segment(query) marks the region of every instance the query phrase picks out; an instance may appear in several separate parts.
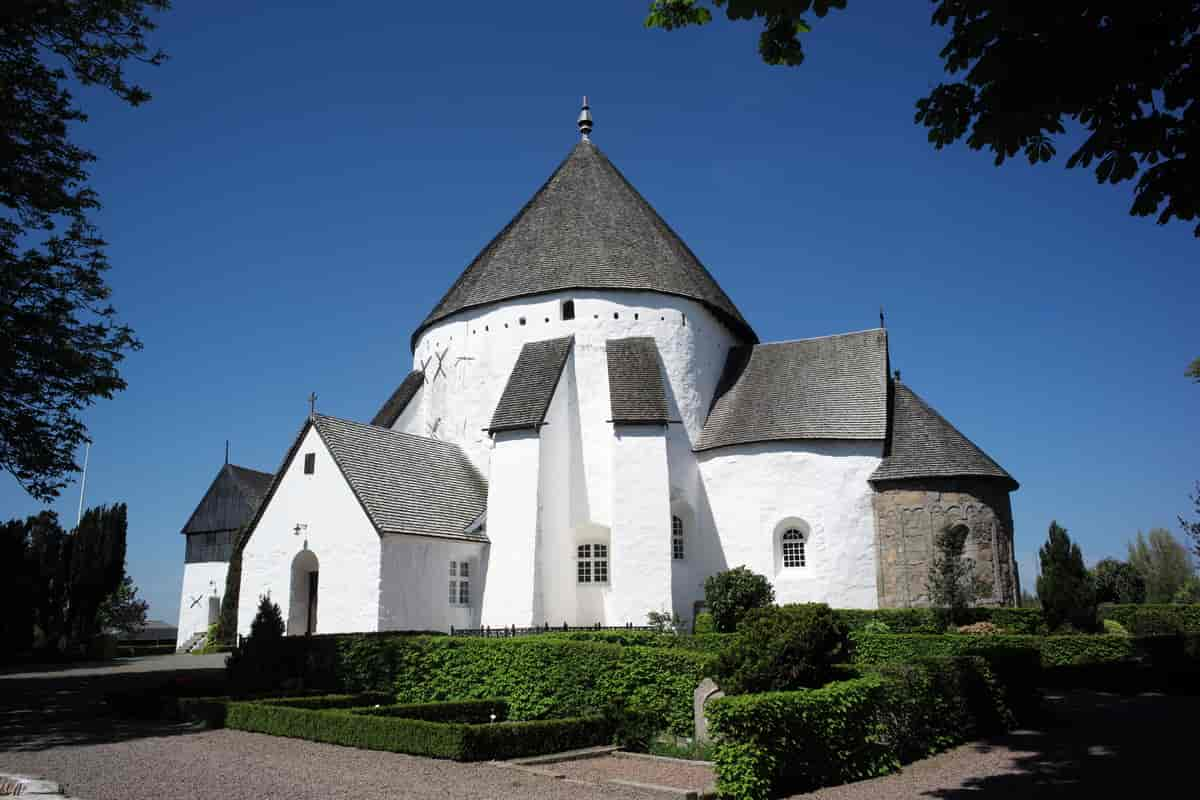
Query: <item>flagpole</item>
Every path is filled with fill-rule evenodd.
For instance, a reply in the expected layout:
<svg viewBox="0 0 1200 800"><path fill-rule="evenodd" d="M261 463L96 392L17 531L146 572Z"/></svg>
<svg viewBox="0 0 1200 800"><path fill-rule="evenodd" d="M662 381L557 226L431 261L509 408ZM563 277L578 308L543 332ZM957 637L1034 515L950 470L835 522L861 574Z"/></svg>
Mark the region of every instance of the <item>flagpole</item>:
<svg viewBox="0 0 1200 800"><path fill-rule="evenodd" d="M81 524L81 520L84 501L84 495L86 484L86 479L88 460L90 453L90 442L87 442L85 450L85 461L82 472L80 495L76 529Z"/></svg>

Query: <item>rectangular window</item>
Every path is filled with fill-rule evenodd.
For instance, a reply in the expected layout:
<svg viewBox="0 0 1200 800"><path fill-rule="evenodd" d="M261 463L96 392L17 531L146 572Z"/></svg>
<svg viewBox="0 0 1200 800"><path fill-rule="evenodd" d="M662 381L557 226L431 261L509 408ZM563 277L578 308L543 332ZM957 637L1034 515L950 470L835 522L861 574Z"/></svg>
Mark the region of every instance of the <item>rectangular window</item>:
<svg viewBox="0 0 1200 800"><path fill-rule="evenodd" d="M460 605L470 605L470 592L469 588L470 584L469 581L464 580L459 582L459 592L458 601Z"/></svg>
<svg viewBox="0 0 1200 800"><path fill-rule="evenodd" d="M449 575L453 577L457 575L457 561L449 561Z"/></svg>
<svg viewBox="0 0 1200 800"><path fill-rule="evenodd" d="M469 562L461 562L459 572L461 577L465 578L469 577Z"/></svg>
<svg viewBox="0 0 1200 800"><path fill-rule="evenodd" d="M608 548L606 544L592 543L577 546L577 583L606 583L608 579Z"/></svg>
<svg viewBox="0 0 1200 800"><path fill-rule="evenodd" d="M565 321L572 320L575 318L575 309L573 300L566 300L562 302L561 309L561 319Z"/></svg>
<svg viewBox="0 0 1200 800"><path fill-rule="evenodd" d="M315 453L306 453L304 459L304 474L314 474L315 470Z"/></svg>
<svg viewBox="0 0 1200 800"><path fill-rule="evenodd" d="M457 581L451 580L449 582L449 604L453 605L456 604L458 596L458 586Z"/></svg>

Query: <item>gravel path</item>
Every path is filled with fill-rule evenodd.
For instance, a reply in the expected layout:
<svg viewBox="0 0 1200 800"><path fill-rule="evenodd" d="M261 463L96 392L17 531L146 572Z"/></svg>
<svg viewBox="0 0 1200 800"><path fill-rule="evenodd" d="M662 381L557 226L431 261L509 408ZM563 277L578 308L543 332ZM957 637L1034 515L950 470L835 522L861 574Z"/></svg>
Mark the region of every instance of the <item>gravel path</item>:
<svg viewBox="0 0 1200 800"><path fill-rule="evenodd" d="M560 762L544 766L569 778L596 782L618 779L659 786L678 788L682 790L703 791L713 783L714 775L711 767L691 764L675 760L661 760L622 756L606 756L606 757Z"/></svg>
<svg viewBox="0 0 1200 800"><path fill-rule="evenodd" d="M103 715L102 692L115 687L130 688L179 674L153 670L189 667L191 679L203 680L205 663L165 660L116 666L0 675L0 772L43 777L66 784L71 793L90 800L298 800L336 798L523 798L662 800L661 795L622 787L565 781L485 764L465 764L347 748L227 730L207 731L188 725L117 720ZM1081 692L1049 699L1047 719L1035 729L968 745L907 767L899 774L803 795L812 800L892 800L900 798L947 798L951 800L985 800L1004 797L1094 800L1112 796L1136 797L1171 793L1171 786L1194 788L1192 765L1195 720L1200 718L1200 697L1123 697Z"/></svg>

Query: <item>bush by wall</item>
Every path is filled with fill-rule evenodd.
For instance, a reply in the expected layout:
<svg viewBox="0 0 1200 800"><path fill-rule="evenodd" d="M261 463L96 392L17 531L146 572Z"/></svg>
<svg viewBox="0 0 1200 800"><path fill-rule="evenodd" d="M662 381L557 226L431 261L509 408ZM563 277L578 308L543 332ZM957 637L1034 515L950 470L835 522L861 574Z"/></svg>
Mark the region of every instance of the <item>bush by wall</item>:
<svg viewBox="0 0 1200 800"><path fill-rule="evenodd" d="M1005 703L1005 695L984 658L922 659L912 663L882 666L858 678L806 690L731 696L715 700L707 707L712 730L717 737L715 761L718 793L739 800L762 800L778 793L798 791L886 774L905 762L949 747L977 734L1008 727L1014 718Z"/></svg>
<svg viewBox="0 0 1200 800"><path fill-rule="evenodd" d="M714 677L728 694L813 688L829 683L833 666L847 661L849 645L847 628L826 604L809 603L751 610L746 614L734 639L721 651L715 666Z"/></svg>
<svg viewBox="0 0 1200 800"><path fill-rule="evenodd" d="M1200 634L1200 605L1192 604L1126 605L1106 604L1100 606L1099 617L1103 620L1115 620L1136 636L1182 634Z"/></svg>
<svg viewBox="0 0 1200 800"><path fill-rule="evenodd" d="M521 720L561 718L597 713L615 699L622 699L630 708L653 710L661 716L663 727L681 735L690 735L692 727L692 701L694 688L710 671L715 656L705 652L662 647L624 646L596 641L576 641L548 635L499 640L441 637L395 637L345 636L339 644L336 670L345 691L393 690L399 702L409 703L501 697L508 701L511 718Z"/></svg>
<svg viewBox="0 0 1200 800"><path fill-rule="evenodd" d="M696 614L693 625L693 634L698 635L707 634L716 632L715 625L711 613L706 611Z"/></svg>

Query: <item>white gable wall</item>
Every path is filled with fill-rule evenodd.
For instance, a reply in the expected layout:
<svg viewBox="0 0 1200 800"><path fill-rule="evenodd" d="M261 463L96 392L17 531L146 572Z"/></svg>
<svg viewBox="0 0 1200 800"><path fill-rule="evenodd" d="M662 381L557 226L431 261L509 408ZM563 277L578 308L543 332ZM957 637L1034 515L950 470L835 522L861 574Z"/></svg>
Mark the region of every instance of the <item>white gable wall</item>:
<svg viewBox="0 0 1200 800"><path fill-rule="evenodd" d="M176 647L182 646L194 633L204 633L212 620L211 607L215 603L219 610L220 597L224 594L228 562L185 562L181 596Z"/></svg>
<svg viewBox="0 0 1200 800"><path fill-rule="evenodd" d="M303 634L300 609L290 609L293 561L305 548L318 558L319 571L317 633L376 631L379 619L381 540L315 428L309 428L244 549L237 628L242 635L248 634L261 594L268 594L278 604L289 627L288 634ZM305 453L316 453L315 474L304 475ZM298 534L294 533L297 524L308 525Z"/></svg>
<svg viewBox="0 0 1200 800"><path fill-rule="evenodd" d="M700 471L720 543L722 564L708 564L709 573L741 565L772 579L777 603L824 602L835 608L875 608L878 604L874 522L871 501L873 491L866 480L882 460L882 441L788 441L733 446L700 453ZM791 521L808 530L805 568L782 569L778 534Z"/></svg>

